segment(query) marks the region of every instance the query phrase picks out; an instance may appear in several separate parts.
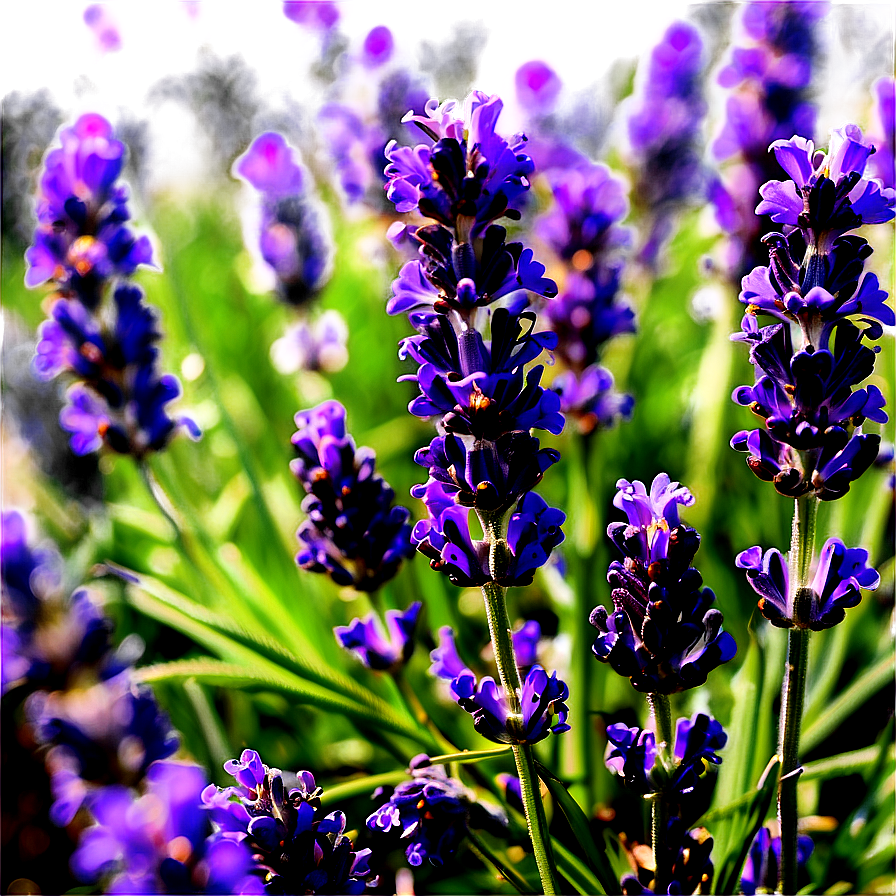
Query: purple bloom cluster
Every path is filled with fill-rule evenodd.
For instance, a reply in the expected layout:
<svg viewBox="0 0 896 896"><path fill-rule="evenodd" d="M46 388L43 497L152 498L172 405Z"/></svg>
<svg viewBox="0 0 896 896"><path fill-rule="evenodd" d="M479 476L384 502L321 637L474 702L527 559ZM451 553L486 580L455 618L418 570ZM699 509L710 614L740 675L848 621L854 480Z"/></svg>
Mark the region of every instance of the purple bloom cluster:
<svg viewBox="0 0 896 896"><path fill-rule="evenodd" d="M348 361L347 341L348 333L345 321L337 310L324 311L313 323L303 319L288 328L284 335L272 344L270 354L275 367L282 373L294 373L299 370L332 373L343 369Z"/></svg>
<svg viewBox="0 0 896 896"><path fill-rule="evenodd" d="M717 765L722 762L716 751L726 746L727 737L720 723L703 713L696 713L691 719L683 718L678 720L673 748L673 755L678 764L670 771L657 767L656 762L658 753L655 733L650 730L618 724L608 725L607 730L608 743L604 762L611 772L623 778L625 786L642 795L662 791L664 801L678 803L695 791L701 774L705 768L704 761Z"/></svg>
<svg viewBox="0 0 896 896"><path fill-rule="evenodd" d="M310 772L302 771L287 777L297 785L289 788L281 771L264 765L258 753L247 748L239 758L224 763L224 770L235 778L236 784L221 789L211 783L201 791L201 803L225 838L249 848L253 870L264 883L263 889L250 891L274 894L359 894L378 883L368 864L371 850L355 850L350 838L345 836L346 816L339 810L323 816L320 801L323 792Z"/></svg>
<svg viewBox="0 0 896 896"><path fill-rule="evenodd" d="M262 258L275 275L279 295L286 303L296 306L303 305L323 289L332 274L334 248L324 207L314 199L308 183L309 176L297 159L297 153L278 132L265 132L256 138L247 150L234 163L233 172L253 187L260 195L260 213L258 245Z"/></svg>
<svg viewBox="0 0 896 896"><path fill-rule="evenodd" d="M387 632L383 630L383 625L375 612L362 619L356 618L347 626L338 626L333 630L337 640L343 648L351 651L368 668L373 670L394 672L400 669L410 658L415 647L414 636L422 603L415 600L404 613L397 610L387 610L385 614Z"/></svg>
<svg viewBox="0 0 896 896"><path fill-rule="evenodd" d="M296 533L301 547L295 561L305 570L328 574L336 584L367 592L374 591L396 574L403 560L414 555L414 548L410 541L409 510L393 504L394 492L375 470L375 453L368 448L357 449L345 426L345 408L336 401L327 401L312 409L296 413L295 420L298 429L291 439L297 455L289 466L307 493L301 506L307 517Z"/></svg>
<svg viewBox="0 0 896 896"><path fill-rule="evenodd" d="M764 826L756 835L746 860L740 882L741 889L745 896L753 896L758 892L773 892L778 886L778 873L781 851L781 837L772 837L770 830ZM797 873L803 872L806 864L814 849L814 842L806 835L799 835L797 842Z"/></svg>
<svg viewBox="0 0 896 896"><path fill-rule="evenodd" d="M408 110L422 115L430 95L428 88L418 75L395 61L395 42L391 32L386 26L376 26L367 34L359 54L350 56L345 62L345 70L341 79L343 99L326 103L319 111L317 121L328 149L334 161L337 178L349 203L364 203L380 214L392 208L384 196L383 187L386 181L384 170L388 162L386 151L390 145L406 145L412 141L412 129L400 121ZM364 95L369 96L373 82L374 101L365 107L361 97L351 97L354 81L364 81Z"/></svg>
<svg viewBox="0 0 896 896"><path fill-rule="evenodd" d="M418 257L403 266L386 309L392 314L407 313L418 334L402 341L399 354L419 364L417 373L403 378L416 382L421 394L408 407L413 415L438 418L439 436L416 454L415 461L428 470L429 480L412 491L426 503L430 518L416 524L412 538L420 550L457 585L476 586L493 580L505 586L527 584L563 537L559 527L565 517L530 491L560 455L554 450L541 448L531 429L543 429L558 435L564 424L557 395L541 386L542 367L528 365L557 344L554 333L534 332L535 314L526 310L530 291L546 297L556 294L555 284L543 276L545 269L521 243L506 243L506 230L493 222L503 216L520 217L510 206L527 191L533 167L520 134L506 140L495 131L503 102L475 90L465 101L428 102L425 114L405 116L424 133L426 141L410 148L390 144L387 193L399 212L415 211L438 222L418 227L412 237L419 245ZM469 508L475 508L487 536L500 523L500 545L472 538L469 523ZM510 512L505 538L502 523Z"/></svg>
<svg viewBox="0 0 896 896"><path fill-rule="evenodd" d="M861 589L874 590L880 585L880 576L876 570L868 565L868 552L861 548L847 548L839 539L829 538L822 548L814 578L809 586L793 594L790 587L788 566L785 557L773 547L763 554L761 547L755 546L738 555L735 565L745 570L749 584L760 595L759 608L763 614L773 625L784 628L799 627L818 631L832 627L844 619L846 609L856 606L861 601Z"/></svg>
<svg viewBox="0 0 896 896"><path fill-rule="evenodd" d="M648 63L639 67L632 107L626 124L638 175L633 194L646 208L651 218L650 229L638 256L648 266L654 266L661 250L673 231L676 213L685 206L703 198L706 190L706 177L702 162L702 125L707 109L702 90L702 74L706 63L700 31L692 25L679 21L669 26L659 44L652 49Z"/></svg>
<svg viewBox="0 0 896 896"><path fill-rule="evenodd" d="M591 623L600 631L592 649L596 657L630 680L637 691L667 695L703 684L711 670L735 657L736 645L732 635L722 630L723 614L713 606L716 597L709 588L703 588L700 573L690 565L701 541L697 531L679 522L678 507L695 503L689 491L663 473L656 476L648 493L643 483L619 480L614 505L628 515L629 523L610 523L607 533L625 557L624 562L612 561L607 577L612 587L613 612L600 605L591 613Z"/></svg>
<svg viewBox="0 0 896 896"><path fill-rule="evenodd" d="M537 663L528 670L518 697L521 708L520 715L513 712L504 689L488 675L477 682L472 673L461 674L451 685L459 706L472 715L475 729L483 736L495 743L532 744L544 739L551 733L560 734L571 729L567 721L569 709L564 701L570 696L566 683L558 679L556 672L549 674Z"/></svg>
<svg viewBox="0 0 896 896"><path fill-rule="evenodd" d="M555 203L535 222L535 234L553 250L566 267L564 286L557 299L545 306L545 314L557 338L556 352L568 370L555 379L552 388L559 395L563 412L574 417L581 432L588 433L597 428L607 428L630 418L634 402L632 397L614 392L612 375L598 363L606 342L614 336L635 331L634 310L620 297L623 266L621 252L631 244L632 232L618 223L628 212L625 186L602 164L590 164L550 171L548 177Z"/></svg>
<svg viewBox="0 0 896 896"><path fill-rule="evenodd" d="M456 851L469 827L481 828L499 836L506 833L506 818L495 809L477 802L474 795L459 780L449 777L443 765L432 765L428 756L420 754L411 761L408 771L410 779L397 786L387 801L367 818L367 827L374 831L388 832L395 828L402 828L402 838L408 841L406 853L409 864L415 867L422 865L425 859L434 866L442 866ZM373 796L379 796L383 792L381 787Z"/></svg>
<svg viewBox="0 0 896 896"><path fill-rule="evenodd" d="M738 276L761 262L763 255L760 239L763 233L762 223L753 215L753 201L759 186L775 174L766 148L774 141L814 131L816 112L810 96L813 68L817 61L819 47L818 24L828 11L827 2L768 2L754 0L743 7L740 18L744 45L733 48L718 76L719 85L731 92L726 103L725 123L711 147L716 160L732 160L723 175L709 188L719 224L730 236L728 266L733 276Z"/></svg>
<svg viewBox="0 0 896 896"><path fill-rule="evenodd" d="M632 875L623 877L621 883L622 893L626 896L641 896L645 894L710 894L714 869L710 857L714 840L703 827L688 831L680 817L671 817L667 823L664 836L659 841L662 845L661 853L657 857L657 868L645 874L653 879L649 886L644 885L639 878Z"/></svg>
<svg viewBox="0 0 896 896"><path fill-rule="evenodd" d="M212 832L211 822L212 814L200 801L208 782L204 771L197 766L171 761L153 763L147 772L143 794L138 796L130 789L116 785L105 788L91 802L91 810L97 822L84 830L78 847L72 858L72 868L83 882L92 882L104 877L104 893L174 894L265 893L261 879L253 873L253 859L246 844L221 832Z"/></svg>
<svg viewBox="0 0 896 896"><path fill-rule="evenodd" d="M165 447L180 426L193 438L200 436L196 424L187 418L171 419L165 407L181 393L177 378L157 371L159 333L155 312L145 304L142 289L124 280L141 265L152 265L152 248L147 236L136 237L128 225L127 188L117 183L124 162L125 146L114 138L110 123L97 114L87 114L59 133L60 146L50 150L45 158L37 205L38 224L32 246L25 252L29 267L24 281L30 288L51 280L57 291L49 319L41 325L33 368L37 377L47 380L64 371L75 379L59 418L63 428L72 434L71 445L75 454L86 454L104 447L138 457Z"/></svg>
<svg viewBox="0 0 896 896"><path fill-rule="evenodd" d="M875 352L862 341L880 337L883 324L894 325L896 318L875 275L863 269L871 250L866 240L848 232L864 224L882 223L894 218L895 191L864 175L867 161L874 150L854 125L834 130L828 153L817 153L812 142L798 136L771 144L778 162L792 179L764 184L757 214L767 214L787 232L767 234L770 266L758 267L743 279L741 301L748 306L741 333L733 338L750 344L750 359L756 369L756 384L737 388L732 398L764 419L765 430L739 432L732 438L732 447L748 454L748 465L760 479L773 482L780 494L798 497L812 492L823 501L839 498L876 458L880 436L861 432L862 422L886 423L883 395L875 385L856 388L873 370ZM756 318L760 313L784 321L760 328ZM794 348L791 326L798 324L803 343ZM850 319L857 315L867 327L860 329Z"/></svg>

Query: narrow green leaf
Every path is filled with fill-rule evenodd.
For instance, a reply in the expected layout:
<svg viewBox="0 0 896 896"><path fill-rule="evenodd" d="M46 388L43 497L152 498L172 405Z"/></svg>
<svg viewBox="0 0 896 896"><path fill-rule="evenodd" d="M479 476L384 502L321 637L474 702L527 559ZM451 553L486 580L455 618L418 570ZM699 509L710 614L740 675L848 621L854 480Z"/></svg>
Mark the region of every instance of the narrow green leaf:
<svg viewBox="0 0 896 896"><path fill-rule="evenodd" d="M618 890L618 884L614 885L613 889L608 891L602 887L599 881L587 866L556 839L552 837L551 842L557 868L575 888L581 896L592 896Z"/></svg>
<svg viewBox="0 0 896 896"><path fill-rule="evenodd" d="M805 753L817 746L880 689L888 685L892 687L894 674L896 670L896 656L891 652L875 665L865 671L815 718L804 730L800 744L801 751Z"/></svg>
<svg viewBox="0 0 896 896"><path fill-rule="evenodd" d="M359 777L325 789L321 797L321 805L331 805L338 804L342 801L364 794L371 794L379 787L396 786L408 778L407 770L398 770L377 775Z"/></svg>
<svg viewBox="0 0 896 896"><path fill-rule="evenodd" d="M252 667L203 658L194 660L182 660L143 667L135 672L138 680L148 683L160 681L180 681L190 678L210 684L233 688L257 687L286 694L300 703L339 713L387 728L394 733L428 745L422 733L388 708L379 712L367 706L361 705L312 683L265 663L268 668Z"/></svg>
<svg viewBox="0 0 896 896"><path fill-rule="evenodd" d="M454 762L462 764L479 762L503 756L510 756L512 748L508 746L491 749L476 751L470 751L468 750L431 757L431 764L442 764Z"/></svg>
<svg viewBox="0 0 896 896"><path fill-rule="evenodd" d="M592 836L588 820L579 804L573 799L561 781L539 762L535 761L537 772L562 810L602 887L604 892L612 892L619 886L604 852L597 844Z"/></svg>
<svg viewBox="0 0 896 896"><path fill-rule="evenodd" d="M816 780L825 780L865 771L871 769L878 760L881 751L877 745L865 748L805 764L801 781ZM894 749L891 744L887 755L891 762L894 758Z"/></svg>
<svg viewBox="0 0 896 896"><path fill-rule="evenodd" d="M467 835L474 850L479 852L483 858L491 864L505 879L511 883L518 892L525 894L531 894L536 892L525 878L507 861L473 830L468 829Z"/></svg>

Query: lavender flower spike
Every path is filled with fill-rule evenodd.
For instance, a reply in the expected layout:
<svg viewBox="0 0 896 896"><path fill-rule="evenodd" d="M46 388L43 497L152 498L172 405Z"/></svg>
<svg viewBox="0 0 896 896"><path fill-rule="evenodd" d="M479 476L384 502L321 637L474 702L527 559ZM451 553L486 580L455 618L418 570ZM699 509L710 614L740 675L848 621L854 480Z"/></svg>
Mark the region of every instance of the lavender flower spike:
<svg viewBox="0 0 896 896"><path fill-rule="evenodd" d="M762 613L773 625L783 628L797 627L819 631L832 627L844 620L846 609L856 606L861 601L861 589L874 590L880 585L880 574L868 564L868 552L861 548L847 548L839 539L829 538L822 548L814 577L810 586L800 591L795 597L791 594L787 561L777 549L769 549L764 555L758 545L737 555L736 565L745 570L749 584L760 596L759 607Z"/></svg>
<svg viewBox="0 0 896 896"><path fill-rule="evenodd" d="M387 635L378 617L373 613L362 619L356 618L347 626L338 626L333 630L337 640L343 648L351 651L368 668L378 671L396 672L410 659L415 646L414 635L422 603L416 600L403 613L397 610L387 610L385 614Z"/></svg>
<svg viewBox="0 0 896 896"><path fill-rule="evenodd" d="M234 163L233 172L260 193L260 215L258 245L262 258L275 275L279 294L284 301L293 305L304 304L324 287L331 276L334 250L325 211L313 198L308 182L309 176L298 161L296 152L278 132L265 132L256 138L247 150ZM255 237L247 232L247 242L251 247ZM255 230L251 224L247 231Z"/></svg>

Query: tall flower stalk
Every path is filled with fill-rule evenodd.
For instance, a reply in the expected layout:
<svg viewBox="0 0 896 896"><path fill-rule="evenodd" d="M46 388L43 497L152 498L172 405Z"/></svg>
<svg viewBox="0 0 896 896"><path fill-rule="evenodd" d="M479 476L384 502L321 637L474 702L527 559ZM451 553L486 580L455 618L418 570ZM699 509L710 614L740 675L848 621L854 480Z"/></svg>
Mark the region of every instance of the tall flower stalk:
<svg viewBox="0 0 896 896"><path fill-rule="evenodd" d="M732 398L764 420L764 429L737 433L730 444L748 455L747 463L756 475L796 502L788 562L778 551L753 547L736 558L760 597L759 609L775 626L790 629L779 725L780 779L778 797L781 844L779 890L796 892L799 744L810 633L841 623L846 609L860 602L860 587L876 588L880 576L866 565L868 553L829 538L823 548L812 580L817 501L839 499L877 457L880 436L862 431L864 422L886 423L885 399L876 385L860 386L873 369L876 352L863 343L880 338L883 326L896 323L876 276L863 268L872 251L866 240L849 233L861 225L891 221L896 193L864 173L873 150L854 124L834 130L828 152L816 152L813 142L799 136L772 143L775 158L791 179L763 184L757 214L768 214L785 232L771 232L763 238L770 255L769 267L758 267L743 279L740 300L747 306L740 333L733 338L747 343L756 373L756 384L736 389ZM759 327L759 314L777 319L771 326ZM801 344L793 346L797 330Z"/></svg>
<svg viewBox="0 0 896 896"><path fill-rule="evenodd" d="M459 705L473 714L477 729L490 739L512 744L530 836L544 892L555 893L557 886L531 744L565 728L567 686L536 666L522 679L515 654L505 595L509 586L528 584L563 536L559 527L565 517L531 491L560 454L540 446L531 429L560 433L564 424L557 395L540 385L543 366L527 366L558 343L554 333L535 332L536 314L529 309L530 293L554 297L557 289L527 247L506 240L506 230L494 222L503 216L520 218L513 205L528 189L533 166L521 134L506 140L495 131L502 100L475 91L462 103L429 101L424 115L405 115L425 136L416 146L387 146L387 196L401 213L415 211L432 221L415 229L419 257L403 265L386 310L392 314L406 313L418 334L401 341L399 355L420 365L417 372L403 378L417 383L420 393L408 407L415 416L439 418L439 435L417 453L414 460L428 471L429 479L411 492L425 501L429 519L419 522L411 535L419 550L456 585L482 588L500 685L490 678L463 677L456 682ZM470 509L475 510L483 537L477 540L470 532ZM561 724L550 726L553 715L560 714Z"/></svg>

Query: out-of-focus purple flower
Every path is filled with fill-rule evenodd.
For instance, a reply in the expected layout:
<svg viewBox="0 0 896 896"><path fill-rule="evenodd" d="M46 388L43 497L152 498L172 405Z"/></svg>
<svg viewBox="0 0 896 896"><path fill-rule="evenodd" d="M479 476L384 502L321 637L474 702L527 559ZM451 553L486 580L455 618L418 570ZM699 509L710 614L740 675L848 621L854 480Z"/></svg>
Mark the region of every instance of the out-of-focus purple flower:
<svg viewBox="0 0 896 896"><path fill-rule="evenodd" d="M867 164L873 176L880 179L884 187L891 188L896 187L896 170L894 170L894 152L896 141L896 78L888 75L876 80L873 86L874 100L874 122L867 139L875 146L876 151L868 160Z"/></svg>
<svg viewBox="0 0 896 896"><path fill-rule="evenodd" d="M416 600L403 613L397 610L387 610L385 614L386 622L386 632L377 614L371 614L363 619L356 618L347 626L337 626L334 630L337 640L342 647L354 653L363 664L373 670L394 672L407 663L415 647L414 634L422 603Z"/></svg>
<svg viewBox="0 0 896 896"><path fill-rule="evenodd" d="M329 31L335 27L339 20L340 14L338 4L332 0L283 0L283 12L285 17L298 24L314 30Z"/></svg>
<svg viewBox="0 0 896 896"><path fill-rule="evenodd" d="M710 858L713 841L704 827L688 831L680 817L672 817L667 822L665 836L660 839L664 853L657 862L654 879L650 887L643 886L635 876L627 875L621 881L622 892L628 896L640 896L644 894L690 894L711 892L714 869Z"/></svg>
<svg viewBox="0 0 896 896"><path fill-rule="evenodd" d="M327 310L312 322L304 319L289 327L284 335L272 344L271 357L275 367L283 374L294 373L300 370L334 373L344 368L348 361L347 341L348 337L347 325L337 310Z"/></svg>
<svg viewBox="0 0 896 896"><path fill-rule="evenodd" d="M394 39L389 28L383 25L373 28L366 36L363 45L363 53L362 60L367 67L374 68L380 66L389 60L394 50Z"/></svg>
<svg viewBox="0 0 896 896"><path fill-rule="evenodd" d="M59 145L47 152L40 181L36 211L38 223L32 246L26 251L27 270L25 280L26 286L35 287L51 279L64 291L72 291L91 310L100 302L102 286L112 276L129 276L140 265L153 265L152 246L147 236L136 237L126 225L130 215L127 205L128 189L116 183L124 163L125 146L114 137L112 125L99 114L82 115L73 125L58 132Z"/></svg>
<svg viewBox="0 0 896 896"><path fill-rule="evenodd" d="M410 541L409 510L393 504L394 492L375 470L375 454L368 448L356 449L353 439L345 431L345 408L336 401L329 401L296 415L297 431L291 439L297 455L289 467L307 493L301 506L307 517L296 534L301 547L295 561L305 570L327 573L338 585L350 585L359 591L374 591L396 574L403 560L414 555L414 548Z"/></svg>
<svg viewBox="0 0 896 896"><path fill-rule="evenodd" d="M144 795L137 797L132 790L116 785L104 788L92 798L90 808L98 823L85 829L72 860L72 868L81 881L90 882L105 878L104 891L111 893L181 894L190 893L264 893L262 879L252 874L252 856L245 843L210 833L209 814L199 801L207 780L204 771L196 766L170 761L153 763L148 770Z"/></svg>
<svg viewBox="0 0 896 896"><path fill-rule="evenodd" d="M489 544L484 540L472 539L469 528L469 508L449 503L434 516L434 502L429 502L430 519L417 522L412 533L412 540L423 554L428 557L432 568L444 572L453 583L462 587L478 587L491 580L506 587L528 585L533 581L535 570L546 563L551 552L564 538L560 526L566 517L562 512L550 507L533 491L523 497L510 517L500 566L492 573L489 561ZM427 493L429 499L436 488Z"/></svg>
<svg viewBox="0 0 896 896"><path fill-rule="evenodd" d="M237 787L218 788L210 784L201 792L201 803L225 837L248 847L252 857L252 869L265 884L263 891L270 893L348 894L356 896L377 883L368 864L371 850L357 850L345 834L346 816L339 810L323 816L320 801L323 792L309 771L299 771L295 777L297 786L287 790L281 770L263 765L258 752L244 749L239 760L229 760L224 767L239 782Z"/></svg>
<svg viewBox="0 0 896 896"><path fill-rule="evenodd" d="M524 669L534 665L537 659L537 650L538 644L541 639L541 627L536 620L528 620L519 628L512 631L512 640L517 663L520 668Z"/></svg>
<svg viewBox="0 0 896 896"><path fill-rule="evenodd" d="M702 75L705 64L702 41L699 30L689 23L678 21L669 26L659 44L653 48L648 63L639 67L628 125L628 132L637 173L634 195L650 216L650 227L639 256L646 265L653 266L673 228L675 215L685 206L704 199L706 191L706 174L702 162L702 123L708 108L702 94Z"/></svg>
<svg viewBox="0 0 896 896"><path fill-rule="evenodd" d="M745 863L740 882L741 891L747 896L754 896L758 891L773 892L778 886L778 873L781 851L781 837L772 837L768 827L762 827L754 839ZM806 835L799 835L797 841L797 875L804 875L806 864L814 849L814 842Z"/></svg>
<svg viewBox="0 0 896 896"><path fill-rule="evenodd" d="M432 78L454 77L463 72L468 73L479 61L492 44L501 25L501 20L497 12L486 6L463 6L452 11L438 25L434 33L423 34L414 41L414 58L420 71Z"/></svg>
<svg viewBox="0 0 896 896"><path fill-rule="evenodd" d="M278 132L265 132L256 138L247 150L234 162L233 173L249 183L260 195L260 229L258 244L262 258L276 276L278 291L283 300L292 305L304 304L323 289L332 274L334 248L325 209L315 200L307 183L309 177L298 161L297 153Z"/></svg>
<svg viewBox="0 0 896 896"><path fill-rule="evenodd" d="M709 588L702 588L702 577L690 564L701 541L695 530L679 522L678 505L690 506L694 499L688 490L669 480L665 473L655 477L649 495L643 483L620 480L614 504L627 513L630 522L609 524L608 534L625 556L624 562L612 561L607 577L612 587L613 612L600 605L591 613L591 623L600 631L592 649L599 661L607 662L621 675L629 678L637 691L669 694L704 684L709 671L734 657L737 648L732 636L722 630L723 614L713 606L716 597Z"/></svg>
<svg viewBox="0 0 896 896"><path fill-rule="evenodd" d="M410 866L418 867L427 859L431 865L441 866L453 856L469 827L482 828L498 835L505 833L507 821L497 810L477 802L474 795L463 786L461 782L447 775L444 766L432 765L428 756L422 754L412 759L408 771L412 778L396 787L387 801L367 818L367 827L374 831L388 832L395 828L402 828L402 839L408 840L406 854ZM382 787L373 796L382 794Z"/></svg>
<svg viewBox="0 0 896 896"><path fill-rule="evenodd" d="M845 610L857 605L861 599L861 589L874 590L880 585L880 576L875 569L867 565L869 556L867 551L861 548L848 548L839 539L829 538L822 548L813 580L809 586L794 594L790 584L787 561L780 552L773 548L763 553L758 545L737 555L736 565L746 570L747 579L751 586L760 596L759 607L764 616L776 626L784 628L794 627L821 630L834 626L845 618Z"/></svg>
<svg viewBox="0 0 896 896"><path fill-rule="evenodd" d="M477 683L472 675L459 677L452 685L458 704L473 716L475 729L484 737L498 743L535 743L547 737L549 733L560 734L570 729L566 722L569 707L564 702L570 694L565 683L557 678L556 671L550 675L539 665L534 665L526 675L519 698L522 713L520 717L512 713L505 690L487 675Z"/></svg>
<svg viewBox="0 0 896 896"><path fill-rule="evenodd" d="M554 70L546 63L540 60L532 60L521 65L516 71L514 79L516 95L519 103L531 113L537 115L544 115L550 113L555 105L562 87L562 82Z"/></svg>
<svg viewBox="0 0 896 896"><path fill-rule="evenodd" d="M448 626L443 626L438 631L439 641L438 645L430 654L431 663L430 670L431 674L443 680L451 681L457 678L463 673L469 671L461 659L456 648L454 631Z"/></svg>
<svg viewBox="0 0 896 896"><path fill-rule="evenodd" d="M93 33L98 47L101 52L112 52L121 49L121 36L114 18L106 4L100 3L93 3L86 8L83 15L84 22Z"/></svg>
<svg viewBox="0 0 896 896"><path fill-rule="evenodd" d="M596 363L584 369L579 376L571 370L559 375L552 381L551 388L560 398L562 411L567 417L572 416L575 420L580 433L587 435L598 429L604 430L612 428L621 421L631 420L634 404L633 396L613 390L614 380L610 371Z"/></svg>
<svg viewBox="0 0 896 896"><path fill-rule="evenodd" d="M760 239L768 228L753 214L754 198L760 185L776 175L774 160L766 151L774 140L786 140L795 134L814 133L816 113L811 94L812 72L817 60L819 45L819 24L830 8L827 2L768 3L755 0L743 6L740 19L742 37L732 49L718 76L719 85L731 92L726 103L725 121L711 148L716 160L732 162L710 187L710 200L715 205L718 224L730 235L727 264L733 278L739 278L764 259Z"/></svg>

